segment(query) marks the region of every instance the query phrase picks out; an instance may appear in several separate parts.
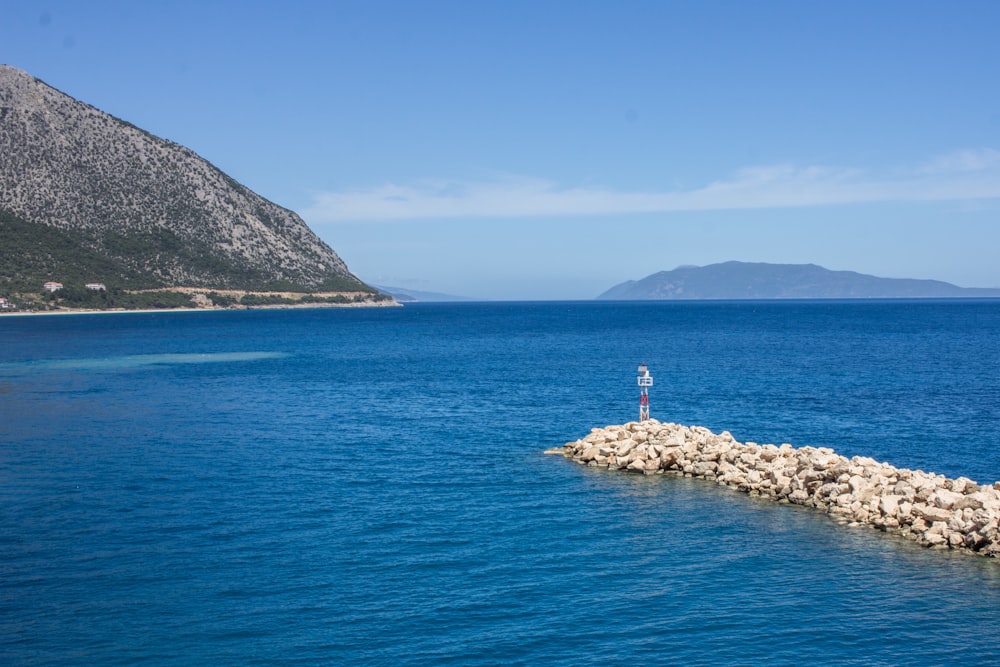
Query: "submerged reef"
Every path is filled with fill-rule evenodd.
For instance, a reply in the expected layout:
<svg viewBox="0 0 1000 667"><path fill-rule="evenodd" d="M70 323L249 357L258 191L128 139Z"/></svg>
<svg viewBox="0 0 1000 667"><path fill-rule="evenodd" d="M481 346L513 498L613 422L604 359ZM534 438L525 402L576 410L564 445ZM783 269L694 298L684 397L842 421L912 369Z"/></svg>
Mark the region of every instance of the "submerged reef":
<svg viewBox="0 0 1000 667"><path fill-rule="evenodd" d="M843 522L856 525L869 525L886 532L896 533L927 547L962 550L989 557L1000 558L1000 482L984 486L964 477L950 479L943 475L899 468L865 457L847 458L826 447L762 444L736 441L728 431L717 434L706 428L647 420L593 429L586 437L546 451L547 454L559 454L583 464L642 474L676 474L707 479L751 494L823 510Z"/></svg>

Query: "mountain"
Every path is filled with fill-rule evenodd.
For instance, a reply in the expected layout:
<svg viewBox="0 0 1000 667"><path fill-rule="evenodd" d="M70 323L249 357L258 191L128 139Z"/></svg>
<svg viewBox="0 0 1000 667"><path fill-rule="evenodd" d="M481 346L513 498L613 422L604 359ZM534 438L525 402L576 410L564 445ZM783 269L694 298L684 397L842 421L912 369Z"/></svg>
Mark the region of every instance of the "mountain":
<svg viewBox="0 0 1000 667"><path fill-rule="evenodd" d="M378 285L373 285L382 292L391 296L399 302L442 302L473 301L474 299L467 297L407 288Z"/></svg>
<svg viewBox="0 0 1000 667"><path fill-rule="evenodd" d="M833 271L814 264L775 264L731 261L702 267L682 266L670 271L658 272L637 281L628 281L613 287L596 298L607 300L719 300L764 299L893 298L1000 297L1000 289L964 288L940 281L928 280L883 278L849 271Z"/></svg>
<svg viewBox="0 0 1000 667"><path fill-rule="evenodd" d="M0 288L38 288L44 280L100 282L122 288L193 287L220 289L292 291L350 291L376 293L349 271L344 261L294 213L251 191L184 146L162 139L71 97L14 67L0 66Z"/></svg>

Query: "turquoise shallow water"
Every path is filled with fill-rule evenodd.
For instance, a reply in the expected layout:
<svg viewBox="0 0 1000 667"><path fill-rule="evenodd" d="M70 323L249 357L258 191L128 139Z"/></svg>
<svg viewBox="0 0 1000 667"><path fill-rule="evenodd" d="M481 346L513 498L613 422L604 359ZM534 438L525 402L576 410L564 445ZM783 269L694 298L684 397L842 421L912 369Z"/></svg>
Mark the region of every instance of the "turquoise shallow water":
<svg viewBox="0 0 1000 667"><path fill-rule="evenodd" d="M982 482L1000 480L1000 302L711 303L665 304L567 303L415 305L402 308L117 315L0 319L0 648L4 664L679 664L1000 664L1000 562L927 550L871 530L839 526L820 513L750 498L699 480L616 474L541 455L542 450L637 415L636 363L646 361L654 377L652 417L730 431L740 440L817 445Z"/></svg>

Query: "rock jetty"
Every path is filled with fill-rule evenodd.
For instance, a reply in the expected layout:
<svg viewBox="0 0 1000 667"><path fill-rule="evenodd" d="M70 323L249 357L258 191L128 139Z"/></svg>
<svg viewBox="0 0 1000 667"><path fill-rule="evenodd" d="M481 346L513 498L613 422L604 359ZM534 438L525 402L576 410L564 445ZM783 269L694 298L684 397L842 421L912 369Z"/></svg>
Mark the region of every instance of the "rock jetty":
<svg viewBox="0 0 1000 667"><path fill-rule="evenodd" d="M546 451L547 454L560 454L582 464L645 474L675 474L708 479L750 494L823 510L844 523L869 526L903 536L927 547L962 550L989 557L1000 558L1000 482L984 486L964 477L953 479L937 474L899 468L865 457L847 458L826 447L762 444L736 441L728 431L717 434L706 428L647 420L593 429L586 437Z"/></svg>

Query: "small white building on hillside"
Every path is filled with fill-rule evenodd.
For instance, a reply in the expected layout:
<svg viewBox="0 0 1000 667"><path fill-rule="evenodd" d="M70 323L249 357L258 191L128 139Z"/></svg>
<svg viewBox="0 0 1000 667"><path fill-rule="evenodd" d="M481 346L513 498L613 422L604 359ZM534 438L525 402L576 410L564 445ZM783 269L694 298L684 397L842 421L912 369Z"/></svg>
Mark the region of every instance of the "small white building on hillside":
<svg viewBox="0 0 1000 667"><path fill-rule="evenodd" d="M50 281L44 283L43 286L44 289L50 292L54 292L58 290L63 288L63 285L58 282Z"/></svg>

